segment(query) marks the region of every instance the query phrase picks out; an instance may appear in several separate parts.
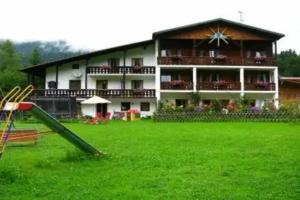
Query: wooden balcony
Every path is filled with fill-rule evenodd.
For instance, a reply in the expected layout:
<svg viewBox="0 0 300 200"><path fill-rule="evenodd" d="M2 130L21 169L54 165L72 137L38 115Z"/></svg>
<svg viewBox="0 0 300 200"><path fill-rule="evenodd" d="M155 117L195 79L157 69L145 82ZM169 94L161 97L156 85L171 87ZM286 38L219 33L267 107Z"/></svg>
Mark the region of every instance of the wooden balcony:
<svg viewBox="0 0 300 200"><path fill-rule="evenodd" d="M269 82L259 82L255 83L245 83L244 88L245 90L262 91L275 91L275 83Z"/></svg>
<svg viewBox="0 0 300 200"><path fill-rule="evenodd" d="M58 97L83 97L81 98L90 97L95 95L97 96L109 98L109 97L114 98L154 98L155 96L155 90L153 89L141 89L137 90L127 89L124 90L120 89L108 89L106 90L88 89L73 90L67 89L48 89L44 90L36 90L35 89L31 96L37 96Z"/></svg>
<svg viewBox="0 0 300 200"><path fill-rule="evenodd" d="M94 66L89 66L87 69L87 73L91 75L104 74L153 74L154 76L155 72L155 67L153 66L148 66L134 67L130 66L122 67L112 67Z"/></svg>
<svg viewBox="0 0 300 200"><path fill-rule="evenodd" d="M161 89L164 90L193 90L193 82L180 80L173 80L175 81L165 82L161 82Z"/></svg>
<svg viewBox="0 0 300 200"><path fill-rule="evenodd" d="M161 65L241 65L262 66L275 66L276 64L275 59L272 57L247 58L233 57L228 57L224 56L220 57L210 57L190 56L181 56L179 57L173 56L169 57L158 57L158 64Z"/></svg>
<svg viewBox="0 0 300 200"><path fill-rule="evenodd" d="M197 85L197 90L240 90L241 88L241 83L239 82L220 81L219 81L217 82L198 82Z"/></svg>

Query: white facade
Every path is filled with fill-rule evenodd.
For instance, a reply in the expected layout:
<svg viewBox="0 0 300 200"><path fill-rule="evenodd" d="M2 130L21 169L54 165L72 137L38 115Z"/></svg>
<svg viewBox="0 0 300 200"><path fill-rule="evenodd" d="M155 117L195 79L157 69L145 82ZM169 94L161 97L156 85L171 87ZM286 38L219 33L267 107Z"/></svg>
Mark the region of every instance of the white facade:
<svg viewBox="0 0 300 200"><path fill-rule="evenodd" d="M70 85L69 84L71 80L81 80L81 89L98 89L96 85L97 80L107 80L107 90L132 89L132 80L143 80L143 89L151 89L155 90L155 98L117 98L111 97L107 98L113 103L108 104L107 111L112 113L121 111L121 102L130 102L130 108L140 110L141 102L147 102L151 105L149 111L141 111L142 116L150 116L156 110L157 101L162 100L175 101L175 99L189 99L189 94L193 92L201 92L203 99L234 99L242 97L256 99L256 106L262 106L264 101L272 99L277 107L278 105L278 67L270 66L226 66L226 69L234 69L239 71L240 81L241 86L239 90L226 90L222 91L210 90L197 90L197 70L202 69L224 69L224 66L220 65L160 65L157 63L158 49L159 42L155 40L154 44L127 49L126 51L117 51L112 53L91 57L88 61L88 65L86 60L81 60L64 64L60 66L52 66L46 68L45 88L48 89L48 81L57 81L57 90L70 89ZM107 60L111 58L116 58L120 61L119 66L132 66L132 58L142 58L144 66L155 66L155 74L126 74L125 81L125 88L122 88L123 74L118 73L116 74L86 74L86 66L96 66L107 65ZM192 72L192 77L193 87L189 90L165 90L161 89L161 69L190 69ZM270 71L270 77L275 83L275 91L257 91L245 90L244 87L245 82L244 77L245 70L266 70ZM95 106L82 108L82 114L94 116L97 111ZM79 69L72 69L72 64L79 64ZM77 100L82 102L82 98Z"/></svg>

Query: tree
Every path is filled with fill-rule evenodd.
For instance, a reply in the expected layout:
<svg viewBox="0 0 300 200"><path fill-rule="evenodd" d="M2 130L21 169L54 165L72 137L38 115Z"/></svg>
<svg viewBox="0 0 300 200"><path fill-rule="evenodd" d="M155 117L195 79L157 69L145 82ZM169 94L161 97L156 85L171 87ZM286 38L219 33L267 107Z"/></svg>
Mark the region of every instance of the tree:
<svg viewBox="0 0 300 200"><path fill-rule="evenodd" d="M32 51L29 57L29 61L30 65L36 65L40 63L41 63L41 56L40 51L36 46Z"/></svg>
<svg viewBox="0 0 300 200"><path fill-rule="evenodd" d="M277 60L281 76L300 76L300 55L298 55L295 51L290 49L291 50L283 51L278 55L278 56Z"/></svg>
<svg viewBox="0 0 300 200"><path fill-rule="evenodd" d="M19 85L23 87L26 83L26 79L25 75L21 72L20 73L20 68L22 64L22 56L18 53L16 52L14 44L11 41L7 40L0 44L0 87L3 91L7 91L13 88L14 86Z"/></svg>

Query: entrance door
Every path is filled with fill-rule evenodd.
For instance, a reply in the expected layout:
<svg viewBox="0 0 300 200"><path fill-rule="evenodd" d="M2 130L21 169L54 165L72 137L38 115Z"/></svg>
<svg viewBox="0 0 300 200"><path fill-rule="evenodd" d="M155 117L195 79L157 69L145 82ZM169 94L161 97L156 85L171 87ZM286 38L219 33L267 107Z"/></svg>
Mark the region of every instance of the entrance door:
<svg viewBox="0 0 300 200"><path fill-rule="evenodd" d="M101 116L105 117L105 116L107 112L107 104L97 104L96 106L97 116L99 112L99 115L101 112Z"/></svg>
<svg viewBox="0 0 300 200"><path fill-rule="evenodd" d="M96 83L96 89L98 90L107 89L108 85L108 81L106 80L97 80Z"/></svg>

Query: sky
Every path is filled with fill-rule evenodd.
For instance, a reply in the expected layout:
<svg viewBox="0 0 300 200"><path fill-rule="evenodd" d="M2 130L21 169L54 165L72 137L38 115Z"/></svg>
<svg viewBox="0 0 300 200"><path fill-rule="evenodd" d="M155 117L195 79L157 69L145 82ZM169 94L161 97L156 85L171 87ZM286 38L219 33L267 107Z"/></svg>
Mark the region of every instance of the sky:
<svg viewBox="0 0 300 200"><path fill-rule="evenodd" d="M14 41L29 41L38 40L42 41L65 40L75 49L96 50L151 39L153 32L221 17L227 19L235 21L240 21L239 11L243 12L243 23L254 26L285 34L285 37L278 42L278 50L294 49L300 54L300 41L299 37L300 29L300 14L299 9L300 3L296 0L273 1L253 0L243 1L245 0L216 0L212 1L194 0L25 0L0 0L0 39L10 39Z"/></svg>

